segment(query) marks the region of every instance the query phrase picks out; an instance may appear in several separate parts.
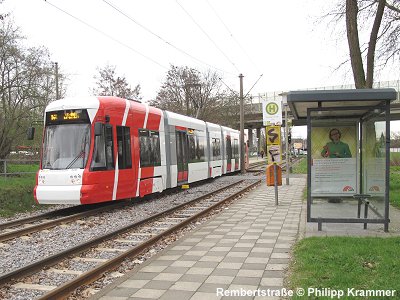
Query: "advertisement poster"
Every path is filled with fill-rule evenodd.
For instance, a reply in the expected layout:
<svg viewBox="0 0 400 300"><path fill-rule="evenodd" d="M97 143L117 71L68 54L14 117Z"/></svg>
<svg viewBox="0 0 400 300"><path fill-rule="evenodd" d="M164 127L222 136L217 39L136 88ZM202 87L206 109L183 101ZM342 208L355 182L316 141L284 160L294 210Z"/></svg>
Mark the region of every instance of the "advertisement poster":
<svg viewBox="0 0 400 300"><path fill-rule="evenodd" d="M356 172L357 168L357 163L356 158L327 158L325 159L314 159L311 172L312 180L312 188L311 192L313 197L320 196L339 196L356 194L357 180Z"/></svg>
<svg viewBox="0 0 400 300"><path fill-rule="evenodd" d="M312 147L311 152L312 159L311 174L311 193L312 197L325 196L351 196L358 193L357 158L357 135L356 126L326 127L313 127L311 133L311 143Z"/></svg>

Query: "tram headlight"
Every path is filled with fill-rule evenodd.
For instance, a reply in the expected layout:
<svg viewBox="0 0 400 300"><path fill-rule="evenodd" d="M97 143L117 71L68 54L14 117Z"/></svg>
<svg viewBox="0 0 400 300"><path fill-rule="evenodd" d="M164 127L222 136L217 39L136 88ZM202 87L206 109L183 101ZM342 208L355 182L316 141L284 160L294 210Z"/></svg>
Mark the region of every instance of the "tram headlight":
<svg viewBox="0 0 400 300"><path fill-rule="evenodd" d="M38 178L38 183L41 184L45 184L45 178L46 180L45 175L39 175Z"/></svg>
<svg viewBox="0 0 400 300"><path fill-rule="evenodd" d="M71 184L80 184L82 183L81 179L81 175L70 175L70 180Z"/></svg>

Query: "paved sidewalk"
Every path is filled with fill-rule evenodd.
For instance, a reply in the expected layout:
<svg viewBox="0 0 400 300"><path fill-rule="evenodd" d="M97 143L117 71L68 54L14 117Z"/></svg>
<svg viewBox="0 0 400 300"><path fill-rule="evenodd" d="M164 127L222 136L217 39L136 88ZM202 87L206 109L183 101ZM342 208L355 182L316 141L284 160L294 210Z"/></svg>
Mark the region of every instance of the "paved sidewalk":
<svg viewBox="0 0 400 300"><path fill-rule="evenodd" d="M305 178L291 178L289 186L284 185L279 188L279 205L275 207L275 196L273 187L267 187L264 183L236 202L223 212L201 226L195 231L190 233L139 267L135 269L91 298L104 300L141 299L181 300L188 299L235 299L235 297L223 297L217 294L217 288L226 292L243 289L248 291L261 290L277 290L283 288L284 274L290 260L290 250L298 235L301 212L304 207L302 203L302 192L306 182ZM258 296L253 297L240 297L240 299L264 299ZM279 297L263 297L267 299L279 299Z"/></svg>

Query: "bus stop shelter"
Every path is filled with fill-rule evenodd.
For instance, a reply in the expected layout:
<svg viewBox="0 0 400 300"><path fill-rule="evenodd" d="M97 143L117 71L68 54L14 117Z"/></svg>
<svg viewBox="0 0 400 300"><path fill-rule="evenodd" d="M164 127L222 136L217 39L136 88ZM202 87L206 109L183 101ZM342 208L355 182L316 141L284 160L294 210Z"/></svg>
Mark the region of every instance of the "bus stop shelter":
<svg viewBox="0 0 400 300"><path fill-rule="evenodd" d="M389 218L389 189L390 155L390 102L396 99L396 91L392 89L355 89L351 90L328 90L294 91L287 93L287 102L297 124L307 124L307 222L318 222L318 230L322 229L322 223L360 223L366 230L368 223L383 224L384 230L388 232Z"/></svg>

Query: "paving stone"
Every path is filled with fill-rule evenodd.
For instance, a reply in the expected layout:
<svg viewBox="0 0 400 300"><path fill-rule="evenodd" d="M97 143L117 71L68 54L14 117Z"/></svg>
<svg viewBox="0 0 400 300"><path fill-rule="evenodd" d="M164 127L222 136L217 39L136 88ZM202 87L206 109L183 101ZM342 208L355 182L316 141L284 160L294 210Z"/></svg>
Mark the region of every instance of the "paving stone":
<svg viewBox="0 0 400 300"><path fill-rule="evenodd" d="M267 264L269 260L269 257L247 257L245 261L244 260L244 264Z"/></svg>
<svg viewBox="0 0 400 300"><path fill-rule="evenodd" d="M123 296L102 296L102 297L98 299L100 300L121 300L132 299L134 298L130 298Z"/></svg>
<svg viewBox="0 0 400 300"><path fill-rule="evenodd" d="M211 274L214 270L214 268L198 267L191 267L186 273L186 274L199 275L207 275Z"/></svg>
<svg viewBox="0 0 400 300"><path fill-rule="evenodd" d="M228 257L247 257L249 256L249 252L244 251L240 252L239 252L232 251L228 253L227 256Z"/></svg>
<svg viewBox="0 0 400 300"><path fill-rule="evenodd" d="M175 282L170 288L170 290L191 291L195 291L200 287L202 283L200 282L191 282L177 281L179 282Z"/></svg>
<svg viewBox="0 0 400 300"><path fill-rule="evenodd" d="M207 279L209 274L211 273L213 269L210 269L209 273L204 275L198 274L193 274L189 273L190 271L190 270L184 275L180 278L180 281L187 282L198 282L203 283Z"/></svg>
<svg viewBox="0 0 400 300"><path fill-rule="evenodd" d="M152 299L158 299L167 291L165 290L147 289L140 289L132 295L132 297L136 297Z"/></svg>
<svg viewBox="0 0 400 300"><path fill-rule="evenodd" d="M224 258L224 256L204 256L200 258L199 261L203 261L216 262L221 262Z"/></svg>
<svg viewBox="0 0 400 300"><path fill-rule="evenodd" d="M229 288L229 284L220 284L208 283L204 283L198 288L197 292L203 292L212 293L216 294L217 289L221 289L220 288L225 290Z"/></svg>
<svg viewBox="0 0 400 300"><path fill-rule="evenodd" d="M149 282L151 280L127 280L125 281L119 285L120 287L127 288L141 288Z"/></svg>
<svg viewBox="0 0 400 300"><path fill-rule="evenodd" d="M220 275L220 276L215 275L211 275L206 279L205 283L220 284L230 284L233 280L236 277L230 276L224 276Z"/></svg>
<svg viewBox="0 0 400 300"><path fill-rule="evenodd" d="M164 266L152 266L148 265L150 266L146 266L140 270L142 271L140 272L146 272L159 273L166 269L168 267Z"/></svg>
<svg viewBox="0 0 400 300"><path fill-rule="evenodd" d="M243 263L227 263L221 262L216 268L233 269L240 269Z"/></svg>
<svg viewBox="0 0 400 300"><path fill-rule="evenodd" d="M116 288L109 293L108 294L109 297L113 297L113 299L126 299L135 293L138 289L139 288L125 288L120 286Z"/></svg>
<svg viewBox="0 0 400 300"><path fill-rule="evenodd" d="M192 267L195 263L196 265L196 261L190 261L178 260L180 261L176 261L171 264L171 267Z"/></svg>
<svg viewBox="0 0 400 300"><path fill-rule="evenodd" d="M256 270L242 269L238 272L237 276L240 277L252 277L261 278L261 277L264 272L264 270Z"/></svg>
<svg viewBox="0 0 400 300"><path fill-rule="evenodd" d="M156 280L170 281L174 282L180 279L183 275L184 274L174 273L168 273L164 272L159 274L153 279Z"/></svg>
<svg viewBox="0 0 400 300"><path fill-rule="evenodd" d="M260 285L263 287L276 286L283 286L283 283L284 279L282 278L262 278L261 281Z"/></svg>
<svg viewBox="0 0 400 300"><path fill-rule="evenodd" d="M152 280L146 284L143 288L148 289L164 290L168 290L174 283L174 281L158 280Z"/></svg>
<svg viewBox="0 0 400 300"><path fill-rule="evenodd" d="M194 293L191 291L172 290L167 290L160 298L160 300L189 300L192 296Z"/></svg>

